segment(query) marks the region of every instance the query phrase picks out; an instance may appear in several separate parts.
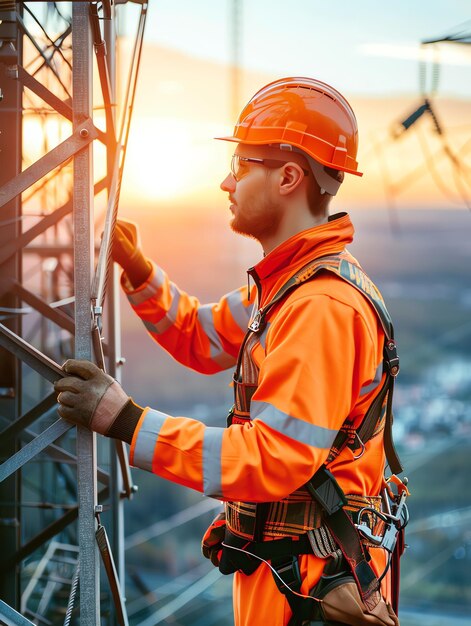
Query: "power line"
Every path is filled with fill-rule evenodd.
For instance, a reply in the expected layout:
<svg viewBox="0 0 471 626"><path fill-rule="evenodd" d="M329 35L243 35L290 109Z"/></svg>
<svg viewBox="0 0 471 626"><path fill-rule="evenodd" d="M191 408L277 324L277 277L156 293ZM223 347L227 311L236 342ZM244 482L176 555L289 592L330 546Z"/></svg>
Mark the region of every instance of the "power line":
<svg viewBox="0 0 471 626"><path fill-rule="evenodd" d="M154 538L159 536L204 514L217 509L221 510L221 502L207 498L165 519L155 523L127 537L125 541L125 550L133 548Z"/></svg>
<svg viewBox="0 0 471 626"><path fill-rule="evenodd" d="M222 575L217 568L211 570L202 578L187 589L176 598L154 613L148 618L142 622L141 622L136 626L156 626L172 615L189 602L202 593L220 579Z"/></svg>

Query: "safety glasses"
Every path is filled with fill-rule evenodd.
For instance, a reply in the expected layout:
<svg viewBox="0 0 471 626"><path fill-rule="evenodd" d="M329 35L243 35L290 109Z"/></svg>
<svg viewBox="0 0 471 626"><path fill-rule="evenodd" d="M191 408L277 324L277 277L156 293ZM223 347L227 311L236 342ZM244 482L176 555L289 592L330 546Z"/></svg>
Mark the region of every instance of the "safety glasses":
<svg viewBox="0 0 471 626"><path fill-rule="evenodd" d="M247 172L245 165L247 163L254 163L263 165L269 168L278 168L289 162L275 159L268 159L249 157L245 157L234 153L231 160L231 173L237 183ZM308 176L309 171L303 168L304 175Z"/></svg>

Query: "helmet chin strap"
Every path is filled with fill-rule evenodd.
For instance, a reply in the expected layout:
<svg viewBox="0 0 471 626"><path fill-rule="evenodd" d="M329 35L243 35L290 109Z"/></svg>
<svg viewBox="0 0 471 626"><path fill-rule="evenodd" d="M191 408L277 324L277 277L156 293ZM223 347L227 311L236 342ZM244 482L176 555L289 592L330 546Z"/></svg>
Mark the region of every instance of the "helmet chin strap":
<svg viewBox="0 0 471 626"><path fill-rule="evenodd" d="M321 195L327 193L332 196L336 195L341 184L341 183L327 173L323 165L317 161L304 151L296 147L289 144L279 144L280 150L294 152L301 154L307 158L314 177L320 188Z"/></svg>

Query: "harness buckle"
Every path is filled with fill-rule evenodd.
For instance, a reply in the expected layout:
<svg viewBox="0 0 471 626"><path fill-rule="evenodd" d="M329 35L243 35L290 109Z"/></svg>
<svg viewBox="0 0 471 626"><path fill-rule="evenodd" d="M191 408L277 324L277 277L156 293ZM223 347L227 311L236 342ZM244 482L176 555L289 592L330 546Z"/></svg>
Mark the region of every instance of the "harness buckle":
<svg viewBox="0 0 471 626"><path fill-rule="evenodd" d="M254 318L250 324L248 328L254 332L256 332L260 329L262 313L261 309L259 310L258 310Z"/></svg>
<svg viewBox="0 0 471 626"><path fill-rule="evenodd" d="M333 514L347 504L347 500L343 491L332 473L323 466L320 467L308 483L306 483L306 487L312 498L318 502L328 516Z"/></svg>
<svg viewBox="0 0 471 626"><path fill-rule="evenodd" d="M386 341L384 348L384 361L389 372L391 376L396 377L398 374L400 369L399 364L399 358L397 352L397 347L395 342L392 338Z"/></svg>

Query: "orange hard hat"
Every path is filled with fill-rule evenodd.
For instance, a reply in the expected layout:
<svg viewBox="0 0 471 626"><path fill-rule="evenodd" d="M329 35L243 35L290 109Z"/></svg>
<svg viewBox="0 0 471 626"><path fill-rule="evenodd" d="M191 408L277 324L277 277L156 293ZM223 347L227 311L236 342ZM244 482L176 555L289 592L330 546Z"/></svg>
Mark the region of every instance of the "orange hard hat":
<svg viewBox="0 0 471 626"><path fill-rule="evenodd" d="M327 84L315 79L302 77L290 77L271 82L256 93L244 108L237 122L232 136L216 138L224 140L253 145L286 144L297 147L323 165L349 173L361 176L356 159L358 144L358 130L355 115L348 101L336 90Z"/></svg>

